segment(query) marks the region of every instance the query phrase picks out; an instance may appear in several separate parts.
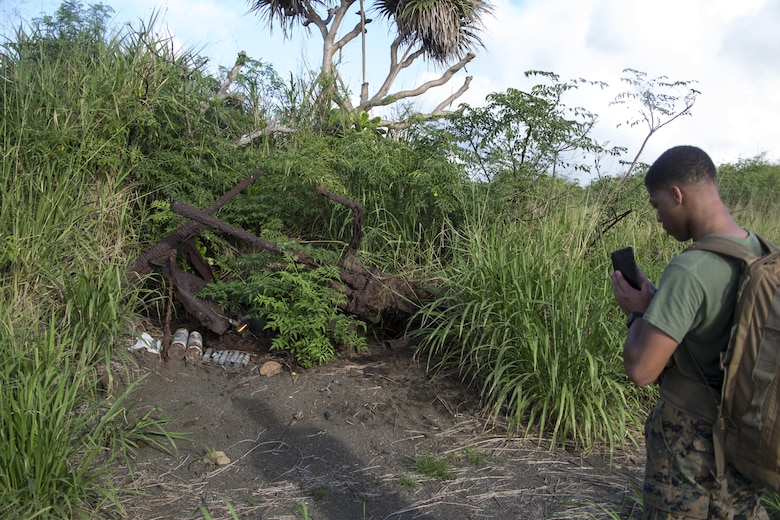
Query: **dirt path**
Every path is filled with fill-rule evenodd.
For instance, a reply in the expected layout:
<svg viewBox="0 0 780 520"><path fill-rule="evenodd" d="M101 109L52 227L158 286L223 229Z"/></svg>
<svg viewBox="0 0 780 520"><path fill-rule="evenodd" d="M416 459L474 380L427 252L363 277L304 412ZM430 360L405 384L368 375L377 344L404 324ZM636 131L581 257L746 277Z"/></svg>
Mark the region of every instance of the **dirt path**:
<svg viewBox="0 0 780 520"><path fill-rule="evenodd" d="M367 355L342 358L323 367L262 377L256 364L234 369L210 364L188 365L182 362L157 362L145 356L139 371L149 373L134 396L141 412L154 406L173 419L168 428L189 433L194 442L179 442L178 453L172 456L150 448L141 449L133 463L135 483L145 494L123 500L130 519L205 519L204 510L214 518L232 518L231 507L239 519L303 519L302 504L313 520L390 519L478 519L607 518L601 507L620 513L621 518L631 517L633 485L639 482L642 464L638 451L616 454L611 467L601 454L549 452L530 440L508 439L498 427L487 432L477 396L447 376L430 379L409 351L389 352L378 345ZM222 467L202 460L211 451L223 451L231 461Z"/></svg>

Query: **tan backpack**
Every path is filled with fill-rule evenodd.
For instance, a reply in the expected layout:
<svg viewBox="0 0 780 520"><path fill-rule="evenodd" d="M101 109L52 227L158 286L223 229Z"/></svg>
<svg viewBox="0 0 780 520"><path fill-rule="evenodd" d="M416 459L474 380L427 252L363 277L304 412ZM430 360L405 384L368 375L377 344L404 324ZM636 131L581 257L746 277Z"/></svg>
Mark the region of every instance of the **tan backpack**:
<svg viewBox="0 0 780 520"><path fill-rule="evenodd" d="M724 487L724 459L756 484L776 492L780 491L780 289L780 248L758 236L764 251L763 255L757 256L751 250L725 238L717 237L706 237L693 243L688 249L704 250L739 259L743 262L743 267L729 344L722 356L724 379L719 406L719 418L714 426L714 437L718 478Z"/></svg>

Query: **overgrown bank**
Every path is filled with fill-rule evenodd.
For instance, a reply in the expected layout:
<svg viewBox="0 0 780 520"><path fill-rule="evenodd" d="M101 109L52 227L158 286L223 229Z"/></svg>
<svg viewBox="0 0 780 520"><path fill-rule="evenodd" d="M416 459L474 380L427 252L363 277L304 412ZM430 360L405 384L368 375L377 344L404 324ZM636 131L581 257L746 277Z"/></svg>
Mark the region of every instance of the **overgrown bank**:
<svg viewBox="0 0 780 520"><path fill-rule="evenodd" d="M301 80L284 83L258 60L235 87L240 95L227 100L214 97L222 79L207 75L198 56L172 53L166 41L155 40L153 26L111 32L107 26L109 11L98 6L85 11L68 2L58 13L21 30L2 46L2 177L0 181L0 350L4 358L0 399L0 515L11 518L90 516L117 509L116 490L99 468L129 453L138 442L168 441L164 422L152 415L132 419L123 407L127 394L106 393L105 375L111 374L138 312L151 313L163 295L157 277L136 285L126 281L127 267L138 254L182 221L168 208L175 199L203 208L255 168L262 170L260 180L217 214L220 218L270 240L319 250L324 258L340 258L351 236L352 214L317 195L317 185L361 203L365 210L359 260L425 285L440 296L410 321L408 333L421 335L420 353L434 368L457 366L464 381L478 387L493 414L513 420L517 432L538 431L555 447L621 443L631 439L650 396L633 388L624 378L619 353L623 327L609 294L607 252L632 243L651 278L681 246L661 237L644 200L640 177L606 178L585 188L551 173L554 151L541 133L524 142L524 155L499 154L510 135L487 111L466 112L465 117L414 126L392 139L370 127L345 122L325 100L304 94L318 87ZM779 219L771 199L780 167L757 160L722 167L724 198L743 207L741 222L770 237L780 237ZM196 236L196 245L222 281L236 281L236 259L248 250L246 246L212 230ZM561 88L493 99L518 108L511 123L521 126L571 88L543 75ZM265 135L248 146L237 146L237 138L257 128L258 118L264 123L274 120L297 131ZM490 141L465 153L461 144L477 123L491 122ZM550 117L552 128L576 130L582 121ZM367 327L369 335L388 331L380 325Z"/></svg>

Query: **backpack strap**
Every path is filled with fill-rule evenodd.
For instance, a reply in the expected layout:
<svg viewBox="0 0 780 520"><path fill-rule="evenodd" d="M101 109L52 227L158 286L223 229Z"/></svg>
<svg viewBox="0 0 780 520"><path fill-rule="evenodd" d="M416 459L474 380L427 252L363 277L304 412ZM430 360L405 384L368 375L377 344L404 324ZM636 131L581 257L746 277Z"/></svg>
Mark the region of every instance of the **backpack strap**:
<svg viewBox="0 0 780 520"><path fill-rule="evenodd" d="M708 235L690 244L685 251L692 250L703 250L712 252L739 259L749 265L760 257L747 247L725 237L721 236L712 236ZM755 235L761 246L763 253L766 254L780 250L780 248L757 234Z"/></svg>
<svg viewBox="0 0 780 520"><path fill-rule="evenodd" d="M741 260L748 264L752 261L757 258L757 255L747 247L721 236L706 236L690 244L685 251L694 250L705 250Z"/></svg>

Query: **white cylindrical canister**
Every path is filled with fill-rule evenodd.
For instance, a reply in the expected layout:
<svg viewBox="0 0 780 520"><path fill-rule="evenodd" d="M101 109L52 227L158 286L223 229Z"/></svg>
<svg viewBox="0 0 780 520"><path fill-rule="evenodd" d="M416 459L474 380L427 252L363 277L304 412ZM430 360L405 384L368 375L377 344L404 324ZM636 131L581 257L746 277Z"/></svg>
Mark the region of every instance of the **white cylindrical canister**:
<svg viewBox="0 0 780 520"><path fill-rule="evenodd" d="M178 328L175 332L168 351L168 358L173 359L180 360L184 359L189 335L189 331L185 328Z"/></svg>
<svg viewBox="0 0 780 520"><path fill-rule="evenodd" d="M202 335L197 331L191 331L188 337L185 355L187 362L194 363L201 361L203 342Z"/></svg>

